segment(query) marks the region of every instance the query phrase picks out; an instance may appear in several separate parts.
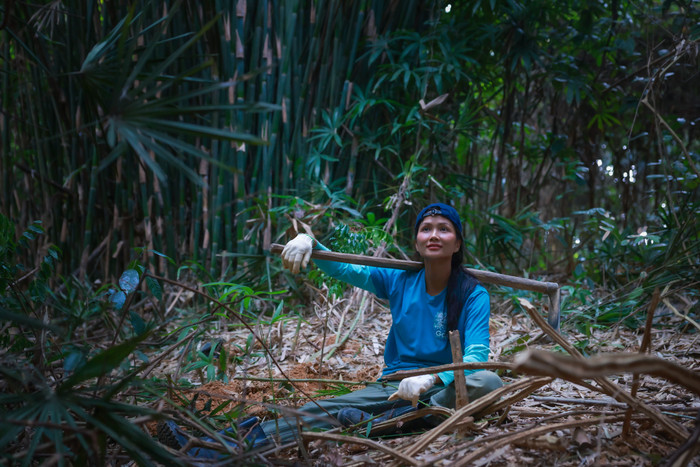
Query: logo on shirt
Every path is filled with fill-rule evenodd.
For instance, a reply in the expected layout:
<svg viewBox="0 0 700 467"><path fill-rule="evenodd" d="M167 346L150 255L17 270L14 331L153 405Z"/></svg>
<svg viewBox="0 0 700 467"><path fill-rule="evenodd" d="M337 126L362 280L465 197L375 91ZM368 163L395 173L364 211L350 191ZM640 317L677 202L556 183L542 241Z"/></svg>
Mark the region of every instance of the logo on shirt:
<svg viewBox="0 0 700 467"><path fill-rule="evenodd" d="M435 335L440 339L446 340L448 338L447 329L447 315L444 311L440 311L435 315L433 324Z"/></svg>

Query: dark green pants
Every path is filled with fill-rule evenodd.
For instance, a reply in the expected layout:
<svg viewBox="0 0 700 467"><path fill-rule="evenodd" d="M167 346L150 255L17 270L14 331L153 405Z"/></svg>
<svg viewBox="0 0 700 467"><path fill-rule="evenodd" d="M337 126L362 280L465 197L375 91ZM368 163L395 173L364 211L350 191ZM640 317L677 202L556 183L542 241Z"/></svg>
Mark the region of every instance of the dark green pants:
<svg viewBox="0 0 700 467"><path fill-rule="evenodd" d="M333 417L342 409L348 407L357 408L374 415L378 415L391 409L410 405L409 401L401 400L387 401L388 397L398 389L399 381L372 384L363 389L352 392L335 398L316 401L318 405L312 402L306 404L298 410L304 415L283 417L275 420L263 422L261 426L265 433L282 444L298 440L299 432L297 427L299 422L304 430L319 429L328 429L338 425ZM502 386L502 381L495 373L488 371L479 371L466 376L466 383L469 399L472 401ZM447 386L436 385L421 395L421 401L430 405L454 408L456 395L454 383ZM322 406L328 414L318 406Z"/></svg>

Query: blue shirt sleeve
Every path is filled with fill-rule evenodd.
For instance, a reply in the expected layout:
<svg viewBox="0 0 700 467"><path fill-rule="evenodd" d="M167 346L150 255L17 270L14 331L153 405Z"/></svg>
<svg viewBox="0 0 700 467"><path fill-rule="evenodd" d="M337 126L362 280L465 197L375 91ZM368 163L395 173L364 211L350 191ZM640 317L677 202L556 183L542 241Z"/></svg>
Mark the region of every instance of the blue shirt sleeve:
<svg viewBox="0 0 700 467"><path fill-rule="evenodd" d="M372 269L377 269L370 266L357 265L333 261L314 259L314 263L323 271L330 276L344 281L352 285L364 289L374 294L378 293L371 278ZM318 249L327 251L331 251L319 242L315 241L314 249Z"/></svg>
<svg viewBox="0 0 700 467"><path fill-rule="evenodd" d="M474 290L470 296L466 301L462 312L459 329L463 340L464 349L463 362L484 362L488 361L490 350L489 346L490 340L489 330L490 304L488 292L483 287L479 285ZM454 375L453 371L447 371L437 374L444 385L448 385L454 381ZM464 370L465 376L480 370Z"/></svg>

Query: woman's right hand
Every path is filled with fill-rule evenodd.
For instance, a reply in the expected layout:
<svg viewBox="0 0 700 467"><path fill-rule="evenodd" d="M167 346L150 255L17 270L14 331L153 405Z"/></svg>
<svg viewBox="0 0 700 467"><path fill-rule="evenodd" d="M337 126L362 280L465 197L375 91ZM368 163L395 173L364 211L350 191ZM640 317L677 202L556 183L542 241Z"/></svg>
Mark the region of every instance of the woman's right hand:
<svg viewBox="0 0 700 467"><path fill-rule="evenodd" d="M288 242L283 249L281 255L284 267L288 269L295 274L299 273L301 267L306 268L310 259L313 248L314 241L313 238L305 234L298 234L295 238Z"/></svg>

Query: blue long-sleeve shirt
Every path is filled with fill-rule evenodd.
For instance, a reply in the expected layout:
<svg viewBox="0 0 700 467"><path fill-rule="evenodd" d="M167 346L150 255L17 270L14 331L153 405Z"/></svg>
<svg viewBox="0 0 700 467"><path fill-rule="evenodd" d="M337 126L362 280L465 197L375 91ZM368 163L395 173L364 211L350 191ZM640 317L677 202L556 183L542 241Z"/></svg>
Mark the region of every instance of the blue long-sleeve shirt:
<svg viewBox="0 0 700 467"><path fill-rule="evenodd" d="M314 260L316 265L327 274L368 291L383 299L388 299L392 317L392 323L384 350L385 367L383 371L384 376L400 370L410 370L452 363L452 357L447 328L446 301L446 289L434 297L426 293L425 270L411 271L365 266L322 260ZM489 328L490 306L488 292L479 284L465 302L458 325L462 345L464 362L486 362L489 355ZM452 370L437 374L445 386L455 380ZM329 250L324 246L316 241L316 248ZM465 370L466 375L477 370Z"/></svg>

